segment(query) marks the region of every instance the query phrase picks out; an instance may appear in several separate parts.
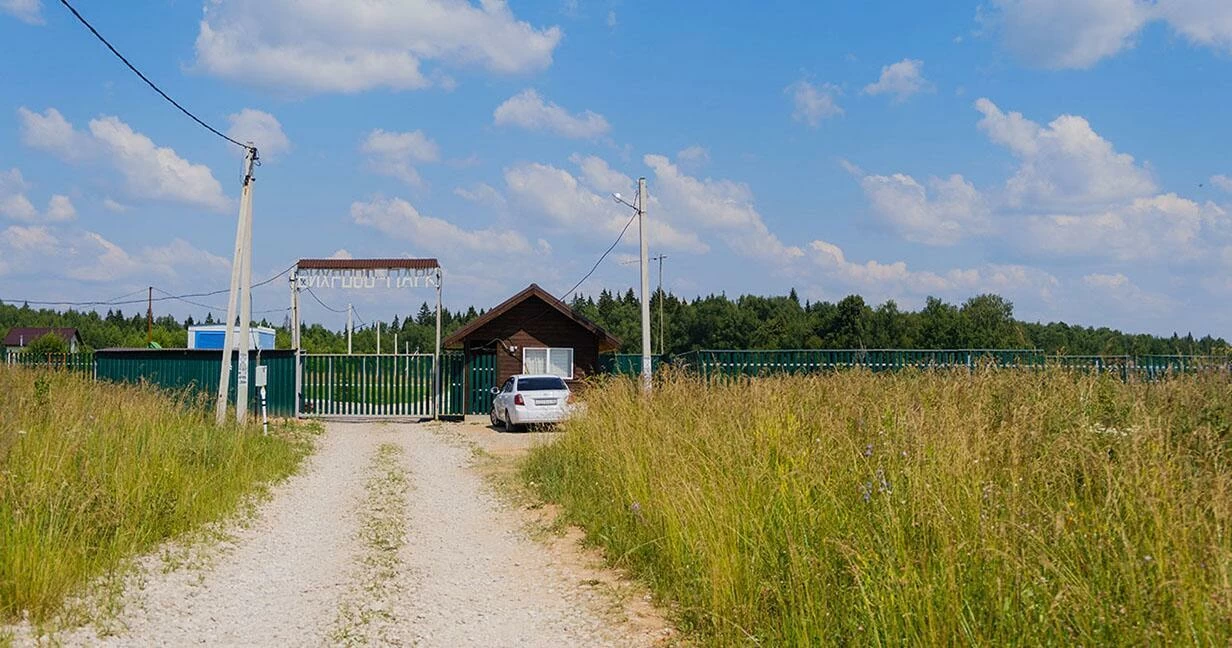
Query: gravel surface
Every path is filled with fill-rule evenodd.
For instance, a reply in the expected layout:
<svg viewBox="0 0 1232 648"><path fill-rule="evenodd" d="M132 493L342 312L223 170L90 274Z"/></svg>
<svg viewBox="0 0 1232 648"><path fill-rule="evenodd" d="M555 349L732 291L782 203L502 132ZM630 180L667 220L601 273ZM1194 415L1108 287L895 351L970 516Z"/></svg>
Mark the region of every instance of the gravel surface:
<svg viewBox="0 0 1232 648"><path fill-rule="evenodd" d="M517 514L496 499L470 465L473 449L449 424L328 423L318 451L300 474L277 487L251 524L236 528L205 567L166 570L160 558L147 557L123 600L123 612L106 626L120 632L103 637L91 626L58 633L53 641L66 645L149 646L164 645L260 646L385 645L430 646L609 646L650 645L659 637L623 626L611 603L591 590L573 567L527 535ZM32 643L28 634L17 633L17 645ZM392 501L398 511L380 510Z"/></svg>

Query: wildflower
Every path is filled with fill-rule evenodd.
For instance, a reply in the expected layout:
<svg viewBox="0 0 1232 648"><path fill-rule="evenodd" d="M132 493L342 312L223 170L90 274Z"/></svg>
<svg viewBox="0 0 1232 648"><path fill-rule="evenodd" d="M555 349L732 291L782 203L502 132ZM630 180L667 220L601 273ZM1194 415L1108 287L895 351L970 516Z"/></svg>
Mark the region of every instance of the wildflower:
<svg viewBox="0 0 1232 648"><path fill-rule="evenodd" d="M891 493L892 489L891 486L886 477L883 469L878 468L876 475L879 482L878 488L878 492L883 493Z"/></svg>
<svg viewBox="0 0 1232 648"><path fill-rule="evenodd" d="M862 500L866 503L870 501L872 492L872 482L866 482L861 486L862 496L861 494Z"/></svg>
<svg viewBox="0 0 1232 648"><path fill-rule="evenodd" d="M873 453L873 445L870 443L865 446L863 453L863 457L871 457Z"/></svg>

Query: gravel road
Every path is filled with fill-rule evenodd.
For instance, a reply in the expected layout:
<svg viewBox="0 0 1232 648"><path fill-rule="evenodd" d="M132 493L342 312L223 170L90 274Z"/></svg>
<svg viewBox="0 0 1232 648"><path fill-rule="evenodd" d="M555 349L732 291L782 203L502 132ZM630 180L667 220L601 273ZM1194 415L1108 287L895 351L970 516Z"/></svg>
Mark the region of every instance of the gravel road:
<svg viewBox="0 0 1232 648"><path fill-rule="evenodd" d="M470 466L473 449L450 424L330 423L304 471L278 487L250 524L236 529L205 567L166 570L154 556L143 561L140 579L123 597L123 613L108 626L121 628L118 633L103 637L91 626L57 634L55 641L68 645L154 646L162 645L267 646L380 645L431 646L649 646L662 637L626 626L569 563L527 536L517 514L499 501Z"/></svg>

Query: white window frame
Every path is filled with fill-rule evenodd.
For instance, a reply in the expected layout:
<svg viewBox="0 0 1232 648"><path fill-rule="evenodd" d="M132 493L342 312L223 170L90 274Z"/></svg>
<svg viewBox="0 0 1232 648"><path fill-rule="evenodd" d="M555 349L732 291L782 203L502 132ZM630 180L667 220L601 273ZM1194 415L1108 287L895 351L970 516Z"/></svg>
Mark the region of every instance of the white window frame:
<svg viewBox="0 0 1232 648"><path fill-rule="evenodd" d="M523 347L523 356L522 361L523 371L526 371L526 356L528 351L545 351L545 375L557 375L549 373L553 365L551 360L554 354L567 353L569 358L569 375L565 376L557 376L565 380L573 380L575 371L574 361L575 351L573 348L560 347Z"/></svg>

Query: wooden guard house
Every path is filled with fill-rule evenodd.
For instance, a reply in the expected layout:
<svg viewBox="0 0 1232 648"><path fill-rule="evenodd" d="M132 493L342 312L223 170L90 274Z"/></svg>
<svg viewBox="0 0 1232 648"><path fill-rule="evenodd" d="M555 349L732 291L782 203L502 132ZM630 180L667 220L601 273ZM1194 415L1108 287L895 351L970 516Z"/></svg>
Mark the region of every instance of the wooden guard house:
<svg viewBox="0 0 1232 648"><path fill-rule="evenodd" d="M617 351L621 342L534 283L506 301L495 307L446 338L443 346L448 349L462 349L468 368L494 357L495 372L493 384L500 387L509 376L521 373L552 374L561 376L572 386L587 377L599 372L599 354ZM467 371L468 377L475 375L473 371Z"/></svg>

